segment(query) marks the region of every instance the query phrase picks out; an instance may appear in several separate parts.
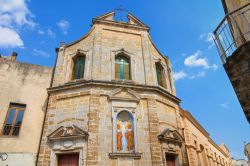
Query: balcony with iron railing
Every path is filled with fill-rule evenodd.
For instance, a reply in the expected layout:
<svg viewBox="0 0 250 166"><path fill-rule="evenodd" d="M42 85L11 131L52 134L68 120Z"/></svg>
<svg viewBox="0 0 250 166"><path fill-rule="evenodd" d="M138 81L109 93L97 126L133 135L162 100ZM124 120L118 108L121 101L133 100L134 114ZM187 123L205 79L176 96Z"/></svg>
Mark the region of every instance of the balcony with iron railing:
<svg viewBox="0 0 250 166"><path fill-rule="evenodd" d="M213 37L219 53L221 59L224 65L226 62L227 58L233 54L239 47L245 44L250 41L250 3L247 4L227 14L223 19L215 30L213 34Z"/></svg>

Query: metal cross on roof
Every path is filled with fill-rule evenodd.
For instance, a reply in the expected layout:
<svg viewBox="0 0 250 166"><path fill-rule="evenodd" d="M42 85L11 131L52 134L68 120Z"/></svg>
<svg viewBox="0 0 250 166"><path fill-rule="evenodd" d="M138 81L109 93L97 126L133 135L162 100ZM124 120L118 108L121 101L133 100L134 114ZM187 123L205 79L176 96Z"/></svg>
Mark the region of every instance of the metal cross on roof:
<svg viewBox="0 0 250 166"><path fill-rule="evenodd" d="M115 20L118 21L126 22L127 20L127 18L128 10L121 5L119 7L114 9L115 13Z"/></svg>

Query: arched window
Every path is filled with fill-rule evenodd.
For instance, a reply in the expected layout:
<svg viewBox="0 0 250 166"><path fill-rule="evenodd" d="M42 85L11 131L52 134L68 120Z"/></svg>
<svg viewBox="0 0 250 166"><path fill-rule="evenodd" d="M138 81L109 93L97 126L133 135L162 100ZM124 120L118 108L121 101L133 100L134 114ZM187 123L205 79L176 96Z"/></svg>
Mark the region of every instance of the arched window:
<svg viewBox="0 0 250 166"><path fill-rule="evenodd" d="M165 79L162 65L158 62L155 64L156 68L156 74L158 86L159 85L163 87L166 87Z"/></svg>
<svg viewBox="0 0 250 166"><path fill-rule="evenodd" d="M121 55L117 55L115 59L115 78L118 79L124 79L129 80L131 79L130 72L130 62L129 58L125 57L124 55L120 54Z"/></svg>
<svg viewBox="0 0 250 166"><path fill-rule="evenodd" d="M120 152L133 152L134 150L134 127L133 118L131 114L129 112L125 111L121 111L117 116L116 120L117 126L116 139L117 137L116 145L117 143L117 151Z"/></svg>
<svg viewBox="0 0 250 166"><path fill-rule="evenodd" d="M73 68L72 79L79 79L83 78L84 74L85 60L85 56L81 55L82 56L77 56L77 57L73 59Z"/></svg>

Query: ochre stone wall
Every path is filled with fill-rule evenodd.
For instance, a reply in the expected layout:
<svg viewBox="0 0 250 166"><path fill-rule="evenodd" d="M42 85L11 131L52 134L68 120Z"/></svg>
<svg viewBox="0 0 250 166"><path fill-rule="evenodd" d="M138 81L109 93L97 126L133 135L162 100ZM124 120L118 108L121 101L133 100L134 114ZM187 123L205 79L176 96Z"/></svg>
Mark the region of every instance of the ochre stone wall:
<svg viewBox="0 0 250 166"><path fill-rule="evenodd" d="M135 83L139 84L150 85L157 85L156 73L155 68L155 63L159 61L164 65L166 81L167 87L166 88L168 92L175 94L174 86L172 82L172 73L170 64L166 62L166 57L163 57L154 46L151 40L147 31L115 26L117 25L94 24L91 30L84 38L77 42L72 45L63 45L59 48L58 57L56 68L55 77L53 82L53 86L61 85L71 80L72 68L72 59L76 54L77 50L82 50L86 56L85 70L84 79L89 80L89 79L110 81L115 79L114 76L114 63L112 60L116 54L118 54L121 49L125 50L131 58L131 73L132 79Z"/></svg>
<svg viewBox="0 0 250 166"><path fill-rule="evenodd" d="M182 120L184 129L187 152L189 160L190 166L195 166L199 165L206 166L215 166L219 165L226 166L231 166L232 164L231 157L229 152L226 146L223 144L220 146L216 145L213 141L209 136L209 135L202 127L192 116L189 112L185 111L181 111L182 116Z"/></svg>

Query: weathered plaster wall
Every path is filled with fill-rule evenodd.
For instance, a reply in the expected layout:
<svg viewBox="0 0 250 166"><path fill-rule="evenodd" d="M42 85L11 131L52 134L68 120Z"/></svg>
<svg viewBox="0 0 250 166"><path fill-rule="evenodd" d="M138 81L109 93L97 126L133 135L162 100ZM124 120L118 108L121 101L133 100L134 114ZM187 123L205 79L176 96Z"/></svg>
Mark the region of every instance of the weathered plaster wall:
<svg viewBox="0 0 250 166"><path fill-rule="evenodd" d="M233 159L233 166L248 166L248 164L246 160L242 159L237 160Z"/></svg>
<svg viewBox="0 0 250 166"><path fill-rule="evenodd" d="M23 155L18 153L25 153L24 157L29 156L26 160L33 159L36 154L39 144L40 137L42 125L46 104L47 95L46 88L48 88L51 80L52 68L43 67L14 61L4 58L0 58L0 111L0 127L1 131L0 140L0 152L11 153L15 152L15 155L10 155L10 158L14 159L13 158L17 157L15 162L17 162L19 158ZM10 102L14 102L26 104L26 107L20 132L18 137L7 137L2 135L2 131L4 123L9 106ZM10 161L9 158L6 162Z"/></svg>
<svg viewBox="0 0 250 166"><path fill-rule="evenodd" d="M8 153L8 157L7 160L3 161L1 159L0 164L2 166L35 166L36 158L37 157L36 154L32 153Z"/></svg>

